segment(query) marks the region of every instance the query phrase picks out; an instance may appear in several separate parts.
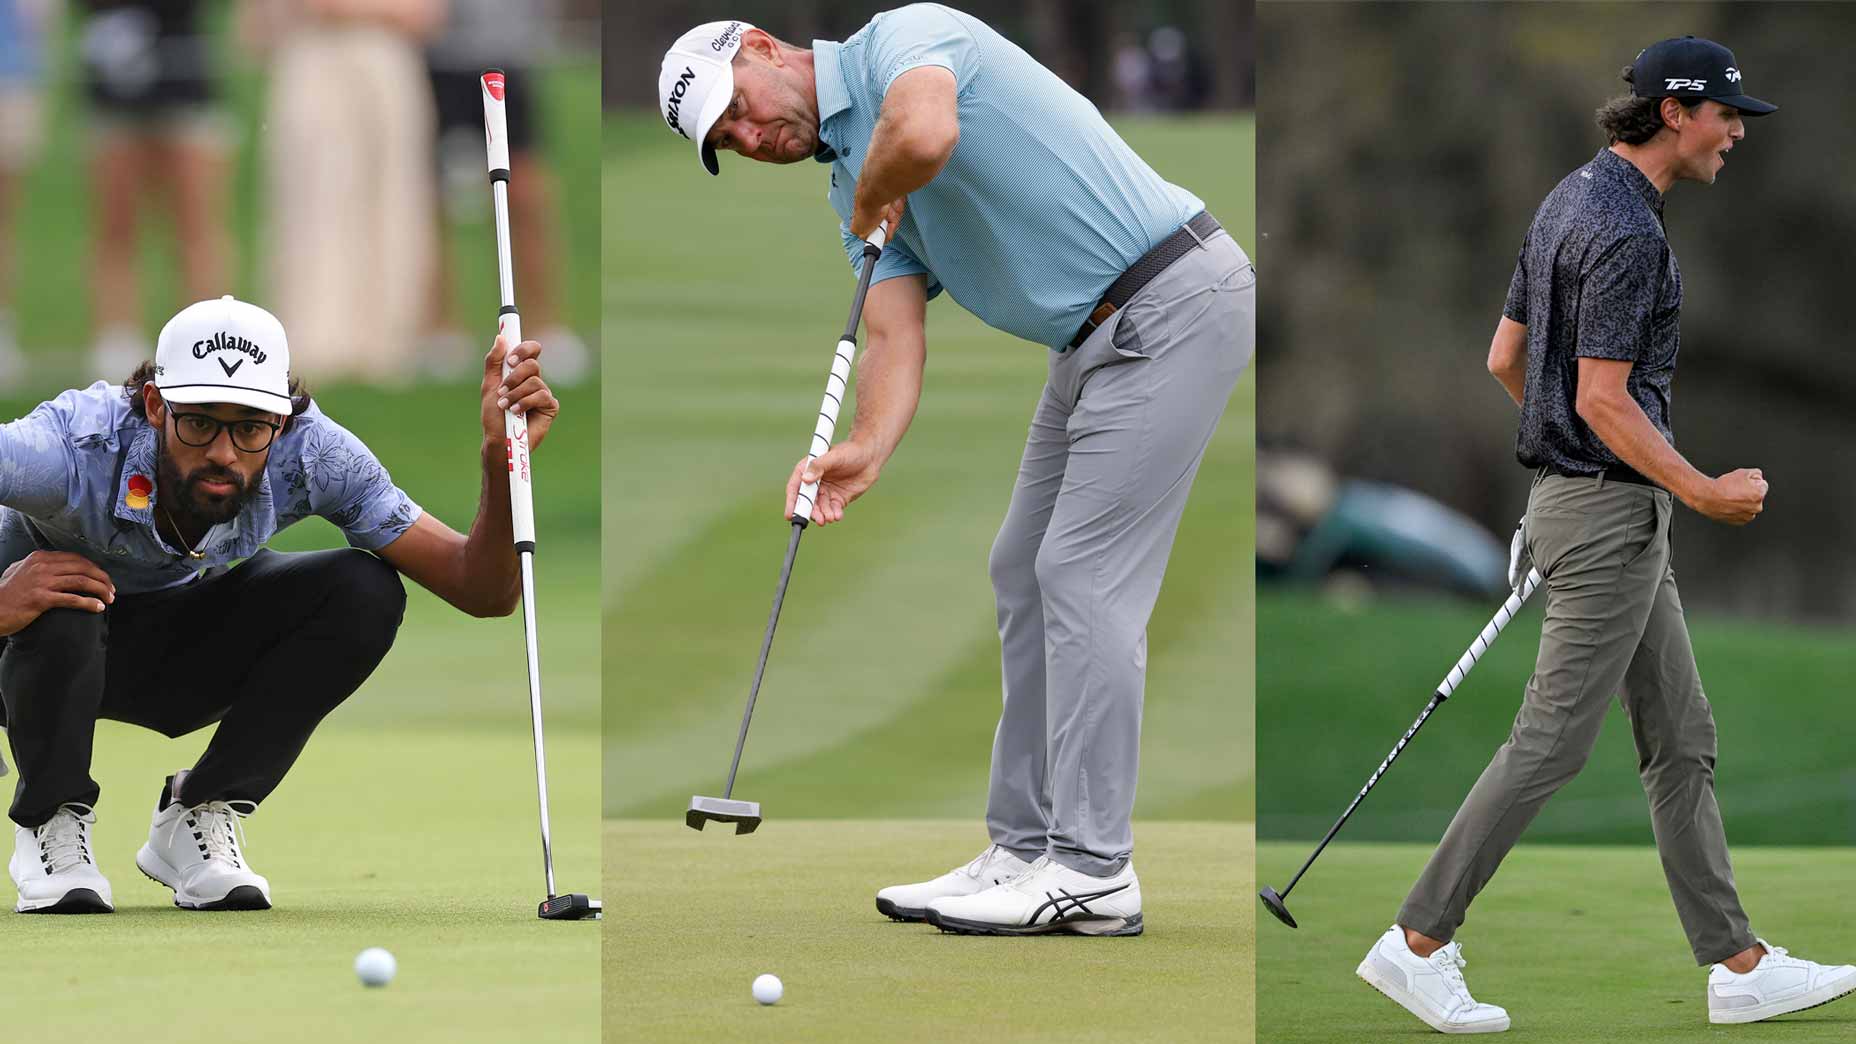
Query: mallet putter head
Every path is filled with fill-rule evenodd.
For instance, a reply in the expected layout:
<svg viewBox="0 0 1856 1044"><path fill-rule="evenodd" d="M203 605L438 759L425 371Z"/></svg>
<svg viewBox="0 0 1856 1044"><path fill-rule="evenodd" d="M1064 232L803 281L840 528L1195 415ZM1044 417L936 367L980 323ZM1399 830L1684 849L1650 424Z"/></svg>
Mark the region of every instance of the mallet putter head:
<svg viewBox="0 0 1856 1044"><path fill-rule="evenodd" d="M1283 923L1293 929L1299 926L1286 908L1283 898L1273 889L1266 886L1260 890L1259 895L1267 909Z"/></svg>
<svg viewBox="0 0 1856 1044"><path fill-rule="evenodd" d="M762 823L759 804L754 802L698 796L693 796L686 815L686 823L689 827L700 831L710 821L735 824L735 833L739 835L753 832Z"/></svg>
<svg viewBox="0 0 1856 1044"><path fill-rule="evenodd" d="M600 900L590 898L584 894L575 893L553 896L543 901L538 908L538 917L542 919L564 920L601 919L603 906Z"/></svg>

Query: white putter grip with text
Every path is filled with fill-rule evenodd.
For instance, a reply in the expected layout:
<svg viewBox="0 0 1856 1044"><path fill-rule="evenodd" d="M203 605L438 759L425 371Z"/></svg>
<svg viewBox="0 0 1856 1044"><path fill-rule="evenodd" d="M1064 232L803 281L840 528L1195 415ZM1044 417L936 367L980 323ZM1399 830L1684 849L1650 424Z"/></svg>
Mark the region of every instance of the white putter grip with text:
<svg viewBox="0 0 1856 1044"><path fill-rule="evenodd" d="M854 339L846 338L838 342L806 461L807 466L830 449L835 432L835 427L842 401L846 392L856 347ZM818 482L801 484L791 517L794 522L810 523L818 489ZM886 239L886 229L880 224L866 240L880 252Z"/></svg>
<svg viewBox="0 0 1856 1044"><path fill-rule="evenodd" d="M487 156L493 196L496 240L499 255L500 307L498 329L510 353L522 342L520 317L515 307L507 193L510 162L505 107L506 82L502 72L492 70L481 75L481 85L485 119ZM508 462L513 536L518 549L533 551L535 538L527 424L524 418L505 409L504 416ZM507 355L502 369L505 377L513 367Z"/></svg>

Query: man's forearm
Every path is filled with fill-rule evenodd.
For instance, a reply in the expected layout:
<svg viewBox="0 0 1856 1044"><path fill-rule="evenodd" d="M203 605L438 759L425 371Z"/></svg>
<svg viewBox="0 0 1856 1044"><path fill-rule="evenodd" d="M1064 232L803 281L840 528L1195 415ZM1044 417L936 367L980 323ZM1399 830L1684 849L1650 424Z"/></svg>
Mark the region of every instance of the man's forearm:
<svg viewBox="0 0 1856 1044"><path fill-rule="evenodd" d="M927 114L916 112L901 100L885 103L872 136L854 193L854 209L860 213L870 213L923 187L938 174L951 154L953 142L947 129Z"/></svg>
<svg viewBox="0 0 1856 1044"><path fill-rule="evenodd" d="M1492 369L1491 372L1518 407L1522 406L1524 402L1525 379L1526 371L1524 355L1519 366L1501 369Z"/></svg>
<svg viewBox="0 0 1856 1044"><path fill-rule="evenodd" d="M894 452L908 429L919 403L925 362L925 338L892 335L886 338L873 337L858 365L856 388L857 404L851 439L874 448L880 461L886 461Z"/></svg>
<svg viewBox="0 0 1856 1044"><path fill-rule="evenodd" d="M1692 466L1657 430L1639 405L1630 398L1608 399L1580 405L1579 414L1610 451L1624 463L1691 506L1695 505L1702 490L1711 480Z"/></svg>
<svg viewBox="0 0 1856 1044"><path fill-rule="evenodd" d="M481 454L483 477L479 506L459 555L459 579L463 594L469 605L452 600L458 607L479 615L500 615L512 610L520 596L520 571L514 543L509 497L508 450L502 442L485 439Z"/></svg>

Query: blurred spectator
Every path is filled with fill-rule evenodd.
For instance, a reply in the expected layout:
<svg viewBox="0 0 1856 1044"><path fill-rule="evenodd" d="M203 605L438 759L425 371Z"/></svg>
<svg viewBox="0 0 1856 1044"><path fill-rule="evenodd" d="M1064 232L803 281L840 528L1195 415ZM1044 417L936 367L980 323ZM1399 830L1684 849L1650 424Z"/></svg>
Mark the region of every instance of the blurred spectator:
<svg viewBox="0 0 1856 1044"><path fill-rule="evenodd" d="M1113 50L1113 77L1117 94L1114 109L1125 112L1148 112L1154 108L1151 91L1152 62L1149 54L1136 35L1123 32L1118 38Z"/></svg>
<svg viewBox="0 0 1856 1044"><path fill-rule="evenodd" d="M221 80L202 21L204 4L198 0L82 0L81 46L92 135L90 167L95 214L92 278L95 376L119 381L152 354L152 342L140 326L141 302L137 276L140 223L147 204L163 191L178 246L184 301L200 300L229 292L230 246L224 213L230 132L220 100ZM171 312L183 302L168 302L160 311Z"/></svg>
<svg viewBox="0 0 1856 1044"><path fill-rule="evenodd" d="M1164 24L1150 34L1148 51L1150 57L1149 76L1153 103L1162 110L1188 110L1203 107L1208 90L1207 76L1202 64L1189 45L1188 37L1179 27Z"/></svg>
<svg viewBox="0 0 1856 1044"><path fill-rule="evenodd" d="M19 347L13 311L15 258L14 215L25 175L37 158L42 136L42 82L44 74L43 40L49 0L0 0L0 385L13 385L23 376L24 359Z"/></svg>
<svg viewBox="0 0 1856 1044"><path fill-rule="evenodd" d="M411 374L437 252L433 177L434 110L421 50L446 18L445 0L253 0L244 6L246 39L270 52L271 85L265 139L271 303L290 333L292 353L306 373L397 381Z"/></svg>
<svg viewBox="0 0 1856 1044"><path fill-rule="evenodd" d="M451 0L448 22L426 52L437 110L439 166L433 168L443 184L456 185L456 192L442 192L440 199L464 199L479 208L487 197L480 74L487 68L502 68L508 80L507 119L511 153L509 200L514 276L526 334L544 344L552 377L557 383L574 382L586 374L590 361L586 344L561 322L555 249L557 218L554 206L551 173L539 145L538 96L542 85L534 73L548 4L518 4L503 0ZM468 313L484 319L468 333L457 329L448 251L440 250L434 272L429 331L421 359L429 373L452 374L477 364L482 349L476 331L489 328L491 312L481 303Z"/></svg>

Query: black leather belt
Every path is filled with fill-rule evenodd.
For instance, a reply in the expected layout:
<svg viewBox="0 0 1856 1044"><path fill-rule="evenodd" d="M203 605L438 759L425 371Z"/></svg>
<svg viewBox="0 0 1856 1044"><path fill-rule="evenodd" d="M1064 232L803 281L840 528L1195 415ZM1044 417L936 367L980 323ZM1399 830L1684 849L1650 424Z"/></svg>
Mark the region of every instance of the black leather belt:
<svg viewBox="0 0 1856 1044"><path fill-rule="evenodd" d="M1076 348L1116 311L1154 278L1182 256L1222 229L1220 225L1208 212L1200 212L1136 262L1114 281L1089 317L1084 322L1067 347Z"/></svg>
<svg viewBox="0 0 1856 1044"><path fill-rule="evenodd" d="M1575 472L1550 464L1545 466L1544 471L1557 476L1573 478L1597 478L1601 476L1605 481L1661 488L1655 482L1626 465L1621 463L1603 468L1600 472L1590 473Z"/></svg>

